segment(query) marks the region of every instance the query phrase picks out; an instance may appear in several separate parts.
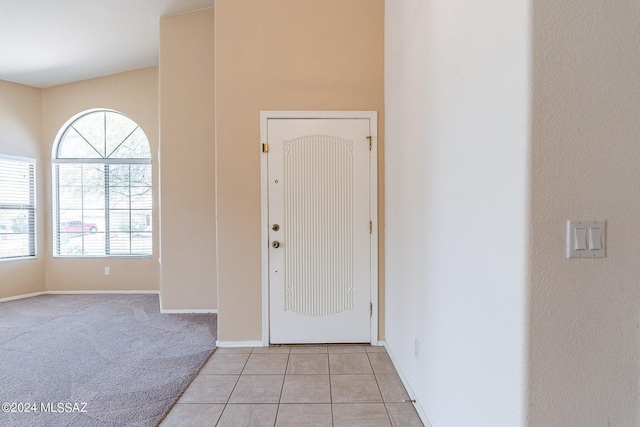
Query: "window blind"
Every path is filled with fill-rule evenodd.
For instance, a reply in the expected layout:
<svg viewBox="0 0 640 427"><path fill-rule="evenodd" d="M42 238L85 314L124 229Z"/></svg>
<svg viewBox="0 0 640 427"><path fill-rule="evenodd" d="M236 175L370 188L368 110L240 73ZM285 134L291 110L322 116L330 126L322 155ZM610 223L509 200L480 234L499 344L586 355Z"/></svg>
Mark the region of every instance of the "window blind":
<svg viewBox="0 0 640 427"><path fill-rule="evenodd" d="M56 256L150 256L152 252L152 233L151 229L152 199L151 164L99 164L68 163L54 165L57 193L55 202L56 210Z"/></svg>
<svg viewBox="0 0 640 427"><path fill-rule="evenodd" d="M35 159L13 157L0 155L0 260L16 259L36 256L36 203L35 190Z"/></svg>

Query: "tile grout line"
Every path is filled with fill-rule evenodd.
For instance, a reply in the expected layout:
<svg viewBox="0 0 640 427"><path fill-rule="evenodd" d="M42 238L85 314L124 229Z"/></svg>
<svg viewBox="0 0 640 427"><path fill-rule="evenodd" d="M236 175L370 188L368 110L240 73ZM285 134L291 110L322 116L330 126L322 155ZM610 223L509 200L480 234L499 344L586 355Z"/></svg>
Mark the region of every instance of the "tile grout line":
<svg viewBox="0 0 640 427"><path fill-rule="evenodd" d="M280 393L277 404L276 412L276 416L274 420L274 427L277 423L277 421L281 404L282 395L285 381L286 381L286 373L287 371L291 353L291 348L289 348L289 350L287 354L287 361L285 365L284 373L281 388Z"/></svg>
<svg viewBox="0 0 640 427"><path fill-rule="evenodd" d="M331 419L332 427L335 427L334 410L334 406L332 390L332 385L331 378L332 380L331 367L331 360L330 355L329 346L327 346L327 356L328 370L329 386L329 390L331 414Z"/></svg>
<svg viewBox="0 0 640 427"><path fill-rule="evenodd" d="M382 393L374 367L368 352L367 353L367 359L369 360L376 385L380 394L381 399L390 426L394 426L393 425L386 403L386 402Z"/></svg>
<svg viewBox="0 0 640 427"><path fill-rule="evenodd" d="M232 395L235 390L244 370L253 351L253 347L252 350L247 357L247 358L239 374L235 384L228 396L225 403L224 404L223 410L221 412L215 425L218 426L223 415L226 410ZM240 355L246 354L247 353L236 353Z"/></svg>

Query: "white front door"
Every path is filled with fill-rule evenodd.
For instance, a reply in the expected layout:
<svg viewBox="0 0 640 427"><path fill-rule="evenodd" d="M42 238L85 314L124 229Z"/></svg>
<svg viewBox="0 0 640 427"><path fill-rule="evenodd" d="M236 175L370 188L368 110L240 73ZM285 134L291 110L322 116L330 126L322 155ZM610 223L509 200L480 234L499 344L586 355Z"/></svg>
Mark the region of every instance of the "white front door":
<svg viewBox="0 0 640 427"><path fill-rule="evenodd" d="M269 334L271 343L320 343L371 342L371 230L370 149L371 121L367 119L292 119L276 118L267 120L268 166L268 226Z"/></svg>

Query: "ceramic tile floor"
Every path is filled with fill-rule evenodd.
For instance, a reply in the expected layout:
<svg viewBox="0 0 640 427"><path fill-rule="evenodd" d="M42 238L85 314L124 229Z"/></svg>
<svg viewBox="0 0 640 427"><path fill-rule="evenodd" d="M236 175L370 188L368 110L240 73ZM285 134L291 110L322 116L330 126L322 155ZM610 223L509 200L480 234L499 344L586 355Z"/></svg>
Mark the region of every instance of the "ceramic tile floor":
<svg viewBox="0 0 640 427"><path fill-rule="evenodd" d="M398 376L384 348L364 345L323 345L319 346L276 346L264 348L218 348L161 424L162 427L185 426L341 426L354 427L399 426L403 427L422 426L421 422Z"/></svg>

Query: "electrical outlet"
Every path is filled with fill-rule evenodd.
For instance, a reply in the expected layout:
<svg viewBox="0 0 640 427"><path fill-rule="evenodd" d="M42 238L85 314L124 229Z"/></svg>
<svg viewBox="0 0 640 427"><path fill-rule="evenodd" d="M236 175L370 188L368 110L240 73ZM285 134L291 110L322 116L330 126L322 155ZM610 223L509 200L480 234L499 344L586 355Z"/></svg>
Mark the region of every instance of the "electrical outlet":
<svg viewBox="0 0 640 427"><path fill-rule="evenodd" d="M421 359L420 358L420 342L416 339L414 339L414 355L417 360Z"/></svg>
<svg viewBox="0 0 640 427"><path fill-rule="evenodd" d="M110 274L110 267L105 267L104 271L104 275L107 276L111 275Z"/></svg>

